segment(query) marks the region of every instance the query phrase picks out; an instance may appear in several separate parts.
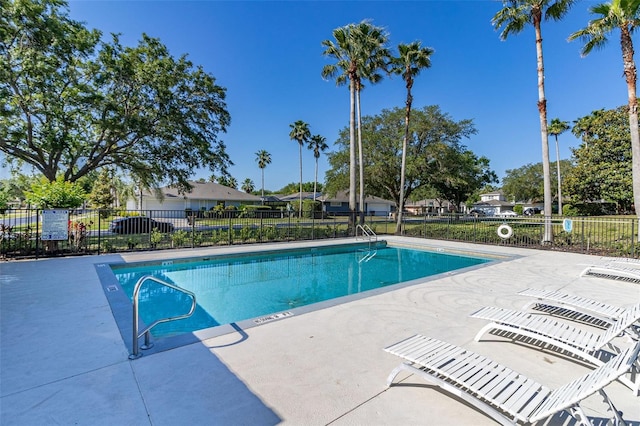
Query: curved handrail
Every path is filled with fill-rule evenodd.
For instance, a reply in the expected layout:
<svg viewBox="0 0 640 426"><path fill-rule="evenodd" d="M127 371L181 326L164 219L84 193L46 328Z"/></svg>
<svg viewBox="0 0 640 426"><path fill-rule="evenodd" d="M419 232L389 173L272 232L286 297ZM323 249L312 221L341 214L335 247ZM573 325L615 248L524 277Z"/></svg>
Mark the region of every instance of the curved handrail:
<svg viewBox="0 0 640 426"><path fill-rule="evenodd" d="M133 297L133 331L132 352L128 359L134 359L138 358L142 355L139 351L139 344L138 340L143 334L145 337L145 343L141 348L146 350L154 346L150 341L150 330L157 325L161 323L182 319L190 317L195 311L196 305L196 297L194 293L175 285L164 281L150 275L145 275L138 280L134 288ZM138 298L141 286L148 280L154 281L159 284L187 294L192 300L191 308L187 314L180 315L157 320L140 332L139 331L138 315L139 311L139 302Z"/></svg>
<svg viewBox="0 0 640 426"><path fill-rule="evenodd" d="M356 240L359 237L358 230L362 230L362 236L369 240L377 241L377 234L366 224L362 225L358 224L356 227Z"/></svg>

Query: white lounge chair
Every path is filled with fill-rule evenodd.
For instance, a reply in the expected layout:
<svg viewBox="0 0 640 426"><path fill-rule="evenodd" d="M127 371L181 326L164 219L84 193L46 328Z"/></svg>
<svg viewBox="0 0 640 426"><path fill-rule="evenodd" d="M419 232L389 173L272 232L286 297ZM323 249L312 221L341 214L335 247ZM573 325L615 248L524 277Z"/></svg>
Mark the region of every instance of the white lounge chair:
<svg viewBox="0 0 640 426"><path fill-rule="evenodd" d="M589 276L603 277L604 278L640 283L640 264L637 262L632 262L631 260L623 261L617 261L609 261L601 265L592 265L587 267L581 272L580 277Z"/></svg>
<svg viewBox="0 0 640 426"><path fill-rule="evenodd" d="M625 350L605 364L559 388L552 390L523 375L480 355L454 345L420 335L416 335L383 349L402 358L406 361L392 371L387 380L387 386L391 386L396 375L403 370L416 374L450 394L458 397L477 408L503 425L512 425L517 422L530 423L546 419L561 411L568 411L582 426L591 424L585 413L579 405L582 400L598 392L609 405L614 417L614 424L625 424L623 419L604 391L604 387L627 372L637 360L640 349L640 343Z"/></svg>
<svg viewBox="0 0 640 426"><path fill-rule="evenodd" d="M640 259L624 257L602 257L601 259L606 263L619 263L630 266L640 266Z"/></svg>
<svg viewBox="0 0 640 426"><path fill-rule="evenodd" d="M633 339L638 340L633 324L640 319L640 303L627 310L613 325L599 333L592 332L555 319L551 317L528 312L518 311L494 307L485 307L469 316L492 321L480 330L475 337L475 341L479 341L484 334L490 331L505 332L508 337L533 339L552 348L557 348L597 366L603 364L602 357L618 353L619 349L612 344L612 340L622 334L627 334ZM636 377L640 367L633 374L631 379L623 377L619 380L631 389L635 395L640 395L640 377Z"/></svg>
<svg viewBox="0 0 640 426"><path fill-rule="evenodd" d="M523 308L523 310L530 308L553 315L558 315L573 320L607 328L628 310L624 307L611 305L592 299L569 294L559 291L552 291L532 288L528 288L518 293L520 295L532 297L537 299L526 304Z"/></svg>

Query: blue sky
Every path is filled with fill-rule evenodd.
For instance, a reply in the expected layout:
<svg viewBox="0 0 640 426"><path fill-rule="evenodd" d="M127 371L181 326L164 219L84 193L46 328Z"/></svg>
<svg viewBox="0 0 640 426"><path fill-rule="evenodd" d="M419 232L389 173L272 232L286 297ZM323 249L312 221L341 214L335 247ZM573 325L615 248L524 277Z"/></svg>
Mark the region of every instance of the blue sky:
<svg viewBox="0 0 640 426"><path fill-rule="evenodd" d="M276 190L299 179L298 144L289 139L290 124L298 119L309 123L312 134L325 135L331 151L340 130L349 124L349 89L321 79L321 68L332 61L322 56L321 40L332 39L332 29L366 19L388 30L391 46L416 40L434 49L431 68L423 71L414 83L414 108L436 104L455 120L472 119L479 133L463 143L475 153L489 158L492 169L502 178L507 170L542 161L537 102L536 57L534 35L531 27L503 42L489 21L501 7L501 2L488 0L437 1L70 1L71 17L105 33L121 33L124 45L135 45L143 33L159 38L175 56L186 54L190 60L216 77L217 83L227 89L227 104L232 123L223 137L234 165L229 171L240 182L249 177L259 189L261 178L254 154L263 148L272 154L272 162L265 170L265 189ZM590 16L587 9L594 1L578 1L563 22L544 22L542 28L549 120L556 117L571 122L598 109L616 107L626 103L627 96L619 44L619 33L614 33L607 47L580 58L580 41L567 43L567 35L587 25ZM403 107L405 96L404 84L398 76L365 88L362 94L362 115L378 114L383 108ZM561 159L570 158L570 147L578 147L579 141L569 131L559 137ZM303 181L314 181L314 157L306 148L303 152ZM323 181L328 165L324 156L320 160L319 181ZM550 138L551 160L556 159L554 140ZM195 177L209 178L209 171L199 171Z"/></svg>

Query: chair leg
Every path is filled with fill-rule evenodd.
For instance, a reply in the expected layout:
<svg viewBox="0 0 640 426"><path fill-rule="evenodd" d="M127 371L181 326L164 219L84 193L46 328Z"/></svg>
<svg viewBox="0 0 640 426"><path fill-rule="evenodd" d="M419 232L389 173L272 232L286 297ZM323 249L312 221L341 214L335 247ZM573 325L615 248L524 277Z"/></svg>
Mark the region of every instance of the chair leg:
<svg viewBox="0 0 640 426"><path fill-rule="evenodd" d="M574 407L567 408L570 414L573 418L577 420L578 424L582 426L592 426L591 422L588 418L585 413L579 405L575 405Z"/></svg>
<svg viewBox="0 0 640 426"><path fill-rule="evenodd" d="M599 392L601 396L602 396L604 400L609 406L612 412L614 417L613 421L615 426L624 426L627 424L626 423L622 417L622 413L618 411L604 391L604 390L600 389Z"/></svg>
<svg viewBox="0 0 640 426"><path fill-rule="evenodd" d="M408 363L403 363L401 364L392 371L388 377L387 382L387 387L390 387L395 377L403 370L411 370L407 367L409 367L409 363L407 362Z"/></svg>
<svg viewBox="0 0 640 426"><path fill-rule="evenodd" d="M486 325L475 335L474 340L477 342L479 342L482 336L487 332L492 329L497 328L495 323L490 323Z"/></svg>

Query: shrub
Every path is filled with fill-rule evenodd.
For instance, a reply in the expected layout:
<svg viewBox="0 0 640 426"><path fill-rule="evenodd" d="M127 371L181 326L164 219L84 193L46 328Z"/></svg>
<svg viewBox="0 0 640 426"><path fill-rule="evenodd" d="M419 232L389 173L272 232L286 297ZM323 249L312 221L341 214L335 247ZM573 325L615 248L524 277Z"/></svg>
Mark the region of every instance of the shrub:
<svg viewBox="0 0 640 426"><path fill-rule="evenodd" d="M114 250L114 246L111 240L103 240L102 243L102 248L104 252L113 252Z"/></svg>
<svg viewBox="0 0 640 426"><path fill-rule="evenodd" d="M562 210L563 210L562 214L565 216L577 216L579 215L579 211L574 205L566 204L564 205Z"/></svg>
<svg viewBox="0 0 640 426"><path fill-rule="evenodd" d="M241 230L240 233L240 237L243 242L245 242L252 238L252 237L254 233L252 227L248 226L244 226Z"/></svg>
<svg viewBox="0 0 640 426"><path fill-rule="evenodd" d="M7 191L2 189L0 189L0 214L4 214L7 209L9 208L9 195Z"/></svg>
<svg viewBox="0 0 640 426"><path fill-rule="evenodd" d="M157 229L153 229L151 232L150 236L150 240L152 247L156 247L157 245L158 244L162 242L163 238L163 234Z"/></svg>
<svg viewBox="0 0 640 426"><path fill-rule="evenodd" d="M85 200L86 196L85 192L79 184L66 181L61 177L50 183L45 177L31 185L31 191L26 193L26 201L43 209L54 208L76 208L81 206Z"/></svg>
<svg viewBox="0 0 640 426"><path fill-rule="evenodd" d="M182 230L178 230L171 235L172 245L175 247L179 247L183 246L186 242L188 238L188 234L186 231Z"/></svg>
<svg viewBox="0 0 640 426"><path fill-rule="evenodd" d="M269 241L277 240L279 237L279 229L274 226L268 226L263 228L263 239Z"/></svg>

